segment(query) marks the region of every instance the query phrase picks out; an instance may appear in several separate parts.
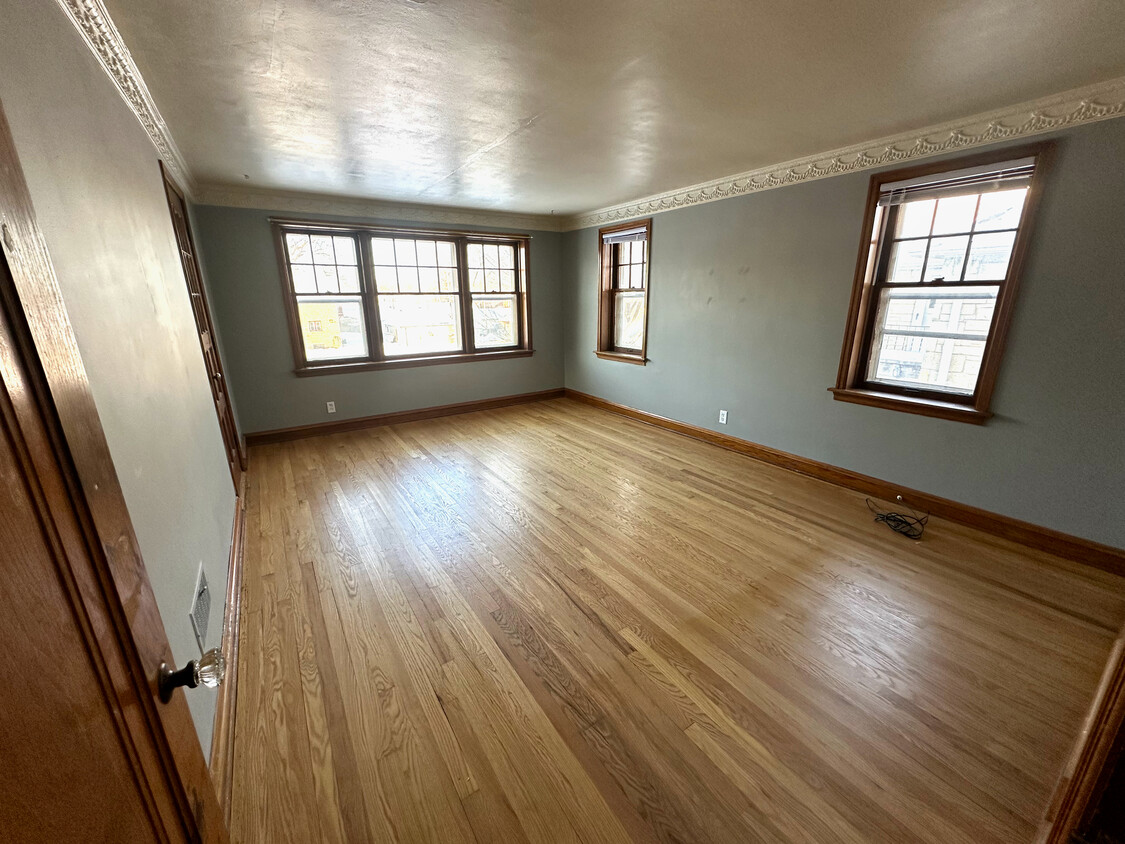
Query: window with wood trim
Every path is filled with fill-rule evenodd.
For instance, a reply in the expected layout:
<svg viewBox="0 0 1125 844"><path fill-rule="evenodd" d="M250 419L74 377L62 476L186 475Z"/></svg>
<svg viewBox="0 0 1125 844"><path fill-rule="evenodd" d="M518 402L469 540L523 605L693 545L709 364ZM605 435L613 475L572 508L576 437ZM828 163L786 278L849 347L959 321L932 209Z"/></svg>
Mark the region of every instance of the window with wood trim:
<svg viewBox="0 0 1125 844"><path fill-rule="evenodd" d="M598 339L596 354L600 357L643 364L646 358L651 219L603 228L599 232L600 254L600 285Z"/></svg>
<svg viewBox="0 0 1125 844"><path fill-rule="evenodd" d="M1039 146L976 155L953 163L932 164L876 175L871 179L865 228L870 234L862 243L834 397L841 400L978 423L986 422L1012 308L1047 146Z"/></svg>
<svg viewBox="0 0 1125 844"><path fill-rule="evenodd" d="M529 238L522 236L341 226L274 219L274 226L297 374L392 367L531 355L527 274Z"/></svg>

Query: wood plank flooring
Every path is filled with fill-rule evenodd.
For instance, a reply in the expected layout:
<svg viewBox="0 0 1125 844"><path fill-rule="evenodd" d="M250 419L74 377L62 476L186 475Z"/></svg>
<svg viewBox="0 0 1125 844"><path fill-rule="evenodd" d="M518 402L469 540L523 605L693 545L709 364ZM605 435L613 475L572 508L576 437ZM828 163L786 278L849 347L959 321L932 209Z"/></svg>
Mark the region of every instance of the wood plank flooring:
<svg viewBox="0 0 1125 844"><path fill-rule="evenodd" d="M1125 613L1121 579L934 519L918 544L873 523L862 496L562 398L542 403L254 448L251 452L232 813L235 842L852 842L1030 842Z"/></svg>

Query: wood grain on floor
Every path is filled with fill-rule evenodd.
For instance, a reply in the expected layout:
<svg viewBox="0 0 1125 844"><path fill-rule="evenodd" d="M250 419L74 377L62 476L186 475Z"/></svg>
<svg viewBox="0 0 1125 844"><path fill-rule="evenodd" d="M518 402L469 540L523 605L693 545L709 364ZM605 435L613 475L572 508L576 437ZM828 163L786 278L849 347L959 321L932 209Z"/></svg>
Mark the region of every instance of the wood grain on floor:
<svg viewBox="0 0 1125 844"><path fill-rule="evenodd" d="M1121 579L935 519L917 544L873 523L862 496L569 400L554 401L254 448L250 464L232 818L235 842L473 842L1010 842L1031 841L1125 611Z"/></svg>

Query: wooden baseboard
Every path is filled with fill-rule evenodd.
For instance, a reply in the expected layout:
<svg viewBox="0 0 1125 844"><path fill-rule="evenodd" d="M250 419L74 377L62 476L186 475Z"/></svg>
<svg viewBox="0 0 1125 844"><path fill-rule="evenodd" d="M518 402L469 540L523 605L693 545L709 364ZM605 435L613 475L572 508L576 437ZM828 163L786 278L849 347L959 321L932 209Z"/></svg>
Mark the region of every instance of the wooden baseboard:
<svg viewBox="0 0 1125 844"><path fill-rule="evenodd" d="M245 434L247 447L352 431L368 428L479 411L544 400L563 397L566 392L562 387L548 390L466 402L329 422Z"/></svg>
<svg viewBox="0 0 1125 844"><path fill-rule="evenodd" d="M1119 575L1125 575L1125 550L1098 543L1048 528L960 503L842 468L646 412L567 388L564 393L569 398L706 442L812 477L886 500L892 500L899 494L910 506L1015 542Z"/></svg>
<svg viewBox="0 0 1125 844"><path fill-rule="evenodd" d="M234 738L237 695L238 655L245 514L245 477L243 473L236 504L229 561L226 599L220 648L226 664L226 673L218 693L211 745L209 768L228 830L230 823L234 754Z"/></svg>

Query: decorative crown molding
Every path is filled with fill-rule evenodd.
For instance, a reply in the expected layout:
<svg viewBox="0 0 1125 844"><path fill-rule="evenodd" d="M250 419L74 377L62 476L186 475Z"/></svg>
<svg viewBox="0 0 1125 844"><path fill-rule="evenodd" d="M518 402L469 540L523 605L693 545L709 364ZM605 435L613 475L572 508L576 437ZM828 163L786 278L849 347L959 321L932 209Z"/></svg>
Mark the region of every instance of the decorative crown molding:
<svg viewBox="0 0 1125 844"><path fill-rule="evenodd" d="M301 213L407 222L481 226L535 231L561 231L566 218L558 216L525 214L510 212L398 202L266 189L246 188L241 186L204 184L197 188L194 199L198 204L257 209L276 212Z"/></svg>
<svg viewBox="0 0 1125 844"><path fill-rule="evenodd" d="M1125 76L1038 100L927 128L769 166L573 216L564 220L564 230L586 228L789 185L1007 140L1034 135L1125 115Z"/></svg>
<svg viewBox="0 0 1125 844"><path fill-rule="evenodd" d="M101 0L57 0L58 5L63 9L137 118L156 148L166 168L189 195L194 193L195 186L185 161L177 147L128 49Z"/></svg>
<svg viewBox="0 0 1125 844"><path fill-rule="evenodd" d="M790 185L1042 133L1125 115L1125 76L1033 101L930 127L785 162L571 216L537 215L258 189L226 185L197 186L130 53L101 0L55 0L71 20L155 145L167 169L195 201L206 204L341 216L385 218L429 223L464 224L566 232Z"/></svg>

